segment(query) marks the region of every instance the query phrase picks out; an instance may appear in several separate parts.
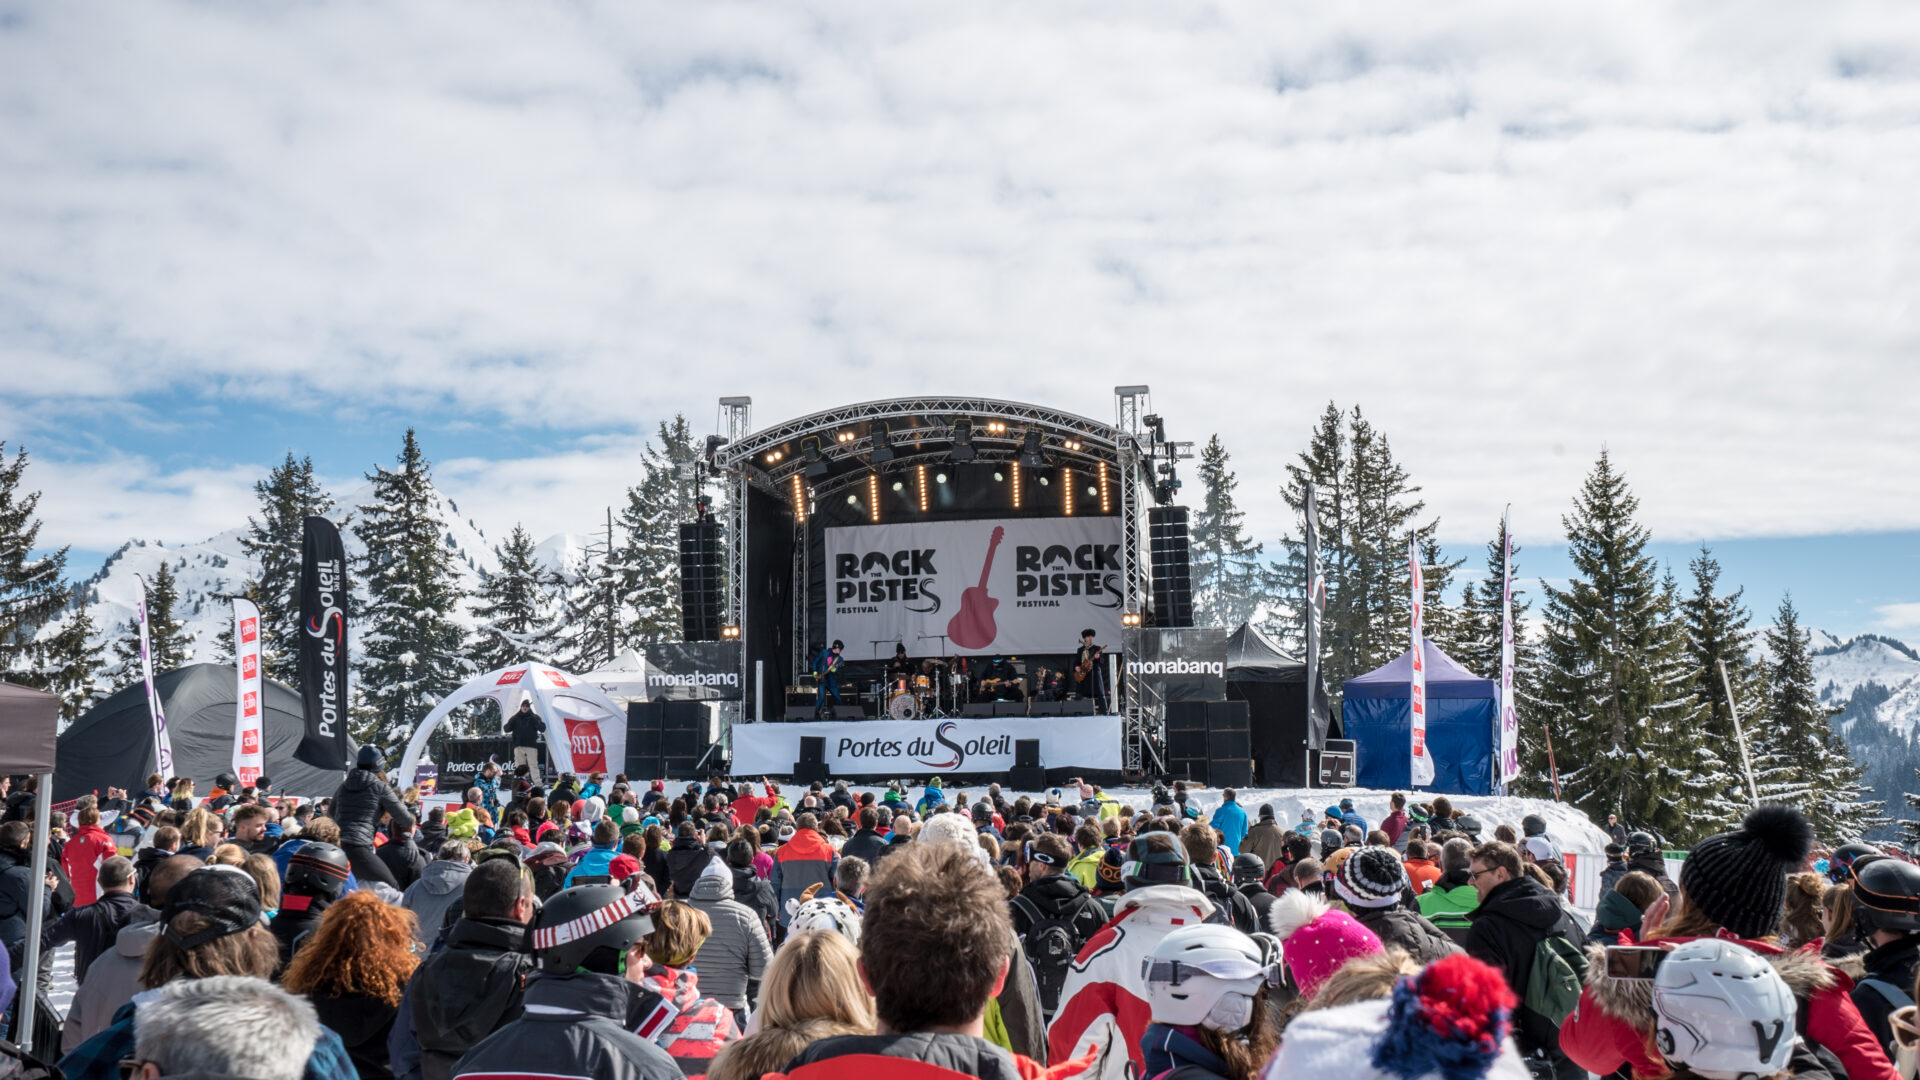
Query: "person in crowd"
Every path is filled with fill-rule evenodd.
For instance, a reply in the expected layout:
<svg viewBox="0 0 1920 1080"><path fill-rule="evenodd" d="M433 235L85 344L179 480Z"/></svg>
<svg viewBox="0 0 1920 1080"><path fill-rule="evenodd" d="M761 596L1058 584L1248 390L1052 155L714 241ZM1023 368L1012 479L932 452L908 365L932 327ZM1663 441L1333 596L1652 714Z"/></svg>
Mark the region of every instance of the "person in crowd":
<svg viewBox="0 0 1920 1080"><path fill-rule="evenodd" d="M1270 866L1283 857L1286 832L1277 825L1275 807L1270 803L1259 806L1256 820L1236 849L1240 854L1253 853L1261 858L1263 866Z"/></svg>
<svg viewBox="0 0 1920 1080"><path fill-rule="evenodd" d="M523 698L515 711L503 724L504 733L510 738L512 761L517 771L524 768L528 775L537 775L540 769L539 748L544 738L545 726L541 717L533 711L531 699Z"/></svg>
<svg viewBox="0 0 1920 1080"><path fill-rule="evenodd" d="M1542 940L1553 935L1577 953L1584 935L1548 888L1524 873L1518 852L1513 846L1494 840L1473 849L1469 878L1479 898L1464 945L1468 954L1503 971L1514 994L1524 1002ZM1537 1060L1559 1080L1583 1080L1579 1067L1562 1049L1558 1018L1541 1014L1522 1003L1517 1009L1513 1035L1523 1055Z"/></svg>
<svg viewBox="0 0 1920 1080"><path fill-rule="evenodd" d="M930 1077L1004 1077L1033 1075L1041 1068L1032 1061L1012 1055L984 1038L988 1006L1009 976L1006 943L1013 936L1001 890L984 862L958 845L942 841L912 846L886 859L868 892L868 925L859 962L863 980L873 993L877 1027L873 1035L847 1035L815 1041L774 1076L794 1080L827 1080L908 1074ZM923 957L945 958L941 976L929 979Z"/></svg>
<svg viewBox="0 0 1920 1080"><path fill-rule="evenodd" d="M1620 845L1624 851L1629 830L1619 821L1617 814L1608 814L1605 828L1612 842Z"/></svg>
<svg viewBox="0 0 1920 1080"><path fill-rule="evenodd" d="M1417 899L1421 914L1456 943L1464 946L1471 924L1471 913L1478 907L1480 894L1472 878L1471 863L1472 846L1466 839L1457 837L1445 842L1441 847L1440 865L1441 876Z"/></svg>
<svg viewBox="0 0 1920 1080"><path fill-rule="evenodd" d="M565 887L571 887L579 877L614 877L611 864L620 854L620 843L618 827L612 822L603 818L594 824L590 847L573 865L565 879Z"/></svg>
<svg viewBox="0 0 1920 1080"><path fill-rule="evenodd" d="M137 848L135 855L136 884L135 895L142 903L153 906L151 898L147 894L146 883L155 867L178 854L181 846L181 837L177 827L166 823L152 829L147 846Z"/></svg>
<svg viewBox="0 0 1920 1080"><path fill-rule="evenodd" d="M1293 891L1305 892L1313 896L1325 898L1325 876L1323 864L1316 858L1303 858L1292 866Z"/></svg>
<svg viewBox="0 0 1920 1080"><path fill-rule="evenodd" d="M44 922L58 918L62 911L55 891L57 876L50 869L43 881L34 881L32 869L32 827L27 820L15 819L0 824L0 913L0 945L9 961L9 971L16 984L25 977L21 969L25 962L29 914L34 904L40 905ZM44 991L51 984L52 952L42 953L38 983Z"/></svg>
<svg viewBox="0 0 1920 1080"><path fill-rule="evenodd" d="M1830 852L1827 859L1827 875L1833 884L1849 884L1853 879L1853 868L1855 863L1862 858L1874 857L1882 854L1871 845L1860 842L1854 842L1841 845Z"/></svg>
<svg viewBox="0 0 1920 1080"><path fill-rule="evenodd" d="M707 920L708 932L691 962L700 975L703 990L733 1012L738 1027L744 1031L749 1005L774 956L769 943L769 928L761 913L736 899L737 870L714 859L696 881L688 904ZM737 840L729 844L729 862L745 844ZM747 876L752 879L749 860Z"/></svg>
<svg viewBox="0 0 1920 1080"><path fill-rule="evenodd" d="M1358 814L1353 800L1349 797L1341 799L1336 816L1343 827L1357 829L1361 837L1371 830L1365 818Z"/></svg>
<svg viewBox="0 0 1920 1080"><path fill-rule="evenodd" d="M669 892L661 894L683 898L690 896L693 886L710 861L711 854L694 821L688 820L680 823L676 828L675 836L665 856L668 875Z"/></svg>
<svg viewBox="0 0 1920 1080"><path fill-rule="evenodd" d="M1297 1001L1290 1007L1293 1015L1367 1001L1389 998L1401 977L1419 974L1422 969L1399 947L1386 947L1383 952L1351 958L1323 981L1312 998Z"/></svg>
<svg viewBox="0 0 1920 1080"><path fill-rule="evenodd" d="M1914 1004L1912 993L1920 963L1920 866L1887 856L1854 861L1855 916L1872 947L1862 959L1863 975L1855 983L1850 997L1890 1059L1895 1054L1890 1014Z"/></svg>
<svg viewBox="0 0 1920 1080"><path fill-rule="evenodd" d="M1588 939L1591 943L1609 945L1623 943L1622 934L1627 934L1626 941L1637 941L1643 929L1643 913L1657 900L1665 895L1658 882L1645 872L1633 871L1621 878L1612 890L1602 894Z"/></svg>
<svg viewBox="0 0 1920 1080"><path fill-rule="evenodd" d="M1405 850L1404 838L1410 821L1406 808L1407 798L1405 793L1396 791L1389 796L1390 812L1381 822L1380 829L1386 835L1389 845L1401 851Z"/></svg>
<svg viewBox="0 0 1920 1080"><path fill-rule="evenodd" d="M1894 1080L1896 1075L1881 1046L1836 975L1805 952L1786 960L1775 935L1783 908L1787 876L1804 865L1812 843L1812 828L1800 812L1785 805L1765 804L1749 812L1738 829L1709 837L1694 846L1682 866L1679 900L1670 904L1658 900L1645 914L1645 944L1676 945L1699 938L1731 939L1773 963L1801 1003L1803 1035L1838 1058L1850 1080ZM1622 987L1602 974L1586 990L1558 1033L1559 1042L1576 1066L1605 1075L1628 1065L1637 1079L1666 1075L1666 1066L1651 1049L1645 1017L1627 1001L1639 998L1638 987Z"/></svg>
<svg viewBox="0 0 1920 1080"><path fill-rule="evenodd" d="M224 842L215 848L212 856L206 861L210 864L238 867L245 861L247 855L246 849L236 844Z"/></svg>
<svg viewBox="0 0 1920 1080"><path fill-rule="evenodd" d="M159 773L152 773L147 777L146 784L140 794L140 800L144 802L149 799L156 800L163 803L168 800L168 792L165 783L165 777Z"/></svg>
<svg viewBox="0 0 1920 1080"><path fill-rule="evenodd" d="M1624 843L1613 842L1606 845L1604 851L1606 862L1600 874L1599 887L1603 893L1612 890L1617 881L1632 870L1626 860L1626 848Z"/></svg>
<svg viewBox="0 0 1920 1080"><path fill-rule="evenodd" d="M1250 936L1230 927L1204 925L1178 928L1162 939L1150 955L1145 980L1152 1021L1143 1037L1147 1076L1158 1077L1179 1069L1178 1076L1198 1080L1252 1080L1275 1049L1275 1031L1267 1014L1266 1000L1269 977L1276 965Z"/></svg>
<svg viewBox="0 0 1920 1080"><path fill-rule="evenodd" d="M1056 834L1046 834L1026 842L1024 850L1026 861L1023 889L1010 901L1013 930L1035 975L1043 1018L1050 1019L1056 1014L1069 969L1082 948L1105 925L1108 915L1086 886L1066 871L1072 854L1066 839Z"/></svg>
<svg viewBox="0 0 1920 1080"><path fill-rule="evenodd" d="M175 856L155 865L145 881L151 906L143 906L114 937L111 949L100 954L85 970L62 1025L61 1051L72 1052L80 1043L107 1028L117 1010L129 1002L139 990L139 976L148 948L161 931L156 908L163 908L169 889L189 873L203 866L189 856Z"/></svg>
<svg viewBox="0 0 1920 1080"><path fill-rule="evenodd" d="M445 946L420 963L406 991L389 1042L389 1054L396 1073L404 1079L418 1076L424 1080L448 1080L456 1062L475 1044L522 1013L523 986L536 968L531 948L529 924L536 913L531 881L515 859L496 857L479 862L462 882L462 915L449 930Z"/></svg>
<svg viewBox="0 0 1920 1080"><path fill-rule="evenodd" d="M753 911L760 919L765 927L767 936L771 939L779 928L779 922L777 902L770 882L760 877L755 868L756 857L760 854L748 828L729 842L727 850L727 863L732 882L733 899Z"/></svg>
<svg viewBox="0 0 1920 1080"><path fill-rule="evenodd" d="M1821 918L1822 898L1829 885L1824 876L1814 871L1807 871L1789 876L1780 932L1782 946L1790 950L1818 941L1824 936L1824 929Z"/></svg>
<svg viewBox="0 0 1920 1080"><path fill-rule="evenodd" d="M362 1080L389 1080L393 1077L387 1045L403 992L417 963L413 950L415 919L408 909L391 906L370 892L354 892L330 906L282 976L282 985L291 992L303 994L311 1001L321 1022L340 1036Z"/></svg>
<svg viewBox="0 0 1920 1080"><path fill-rule="evenodd" d="M386 824L387 842L378 848L376 854L394 880L396 888L403 892L415 883L428 862L427 856L415 842L414 822L410 819L404 822L394 818Z"/></svg>
<svg viewBox="0 0 1920 1080"><path fill-rule="evenodd" d="M132 1073L122 1073L129 1080L158 1080L162 1077L246 1077L255 1080L300 1080L322 1031L312 1004L261 979L232 974L174 981L159 989L141 1008L135 1023Z"/></svg>
<svg viewBox="0 0 1920 1080"><path fill-rule="evenodd" d="M1011 1053L1042 1062L1047 1058L1047 1034L1033 973L1019 942L1009 927L1005 940L1009 976L989 1003L985 1017L986 1038ZM941 813L923 825L913 847L948 845L963 851L992 869L981 840L961 813ZM1002 899L1011 899L1003 884Z"/></svg>
<svg viewBox="0 0 1920 1080"><path fill-rule="evenodd" d="M402 895L401 904L415 915L415 938L423 955L438 938L449 910L462 895L466 880L472 870L470 849L463 840L446 840L439 846L433 862L428 863L415 881Z"/></svg>
<svg viewBox="0 0 1920 1080"><path fill-rule="evenodd" d="M225 836L218 817L204 808L196 808L186 814L180 828L182 840L181 854L189 855L205 862L211 859L214 850Z"/></svg>
<svg viewBox="0 0 1920 1080"><path fill-rule="evenodd" d="M1870 947L1855 920L1855 901L1851 882L1830 886L1821 897L1822 916L1824 936L1821 940L1821 954L1827 961L1836 962L1864 954Z"/></svg>
<svg viewBox="0 0 1920 1080"><path fill-rule="evenodd" d="M1360 924L1373 931L1383 944L1401 947L1422 966L1459 951L1457 946L1426 917L1402 905L1402 896L1411 889L1402 861L1389 847L1366 847L1343 862L1334 880L1334 890Z"/></svg>
<svg viewBox="0 0 1920 1080"><path fill-rule="evenodd" d="M1141 965L1161 939L1179 925L1208 920L1215 906L1197 887L1179 841L1172 833L1154 832L1137 837L1124 872L1125 893L1116 903L1113 919L1081 948L1061 990L1059 1010L1048 1032L1049 1060L1056 1062L1074 1061L1091 1052L1097 1056L1087 1075L1117 1080L1145 1066L1140 1041L1150 1020Z"/></svg>
<svg viewBox="0 0 1920 1080"><path fill-rule="evenodd" d="M1079 824L1073 835L1075 853L1067 866L1067 871L1090 890L1096 889L1099 864L1107 850L1104 831L1092 822Z"/></svg>
<svg viewBox="0 0 1920 1080"><path fill-rule="evenodd" d="M331 813L339 831L338 845L346 854L355 876L362 881L379 881L399 891L403 885L375 851L375 837L382 815L391 817L392 829L410 833L415 820L398 795L379 773L385 758L380 748L363 744L358 750L355 764L333 796Z"/></svg>
<svg viewBox="0 0 1920 1080"><path fill-rule="evenodd" d="M1380 954L1384 948L1378 936L1345 911L1331 907L1323 895L1299 887L1278 897L1268 913L1268 930L1282 946L1282 957L1299 1000L1309 1002L1314 999L1327 979L1352 959Z"/></svg>
<svg viewBox="0 0 1920 1080"><path fill-rule="evenodd" d="M95 959L112 947L120 931L137 918L152 919L156 914L139 903L133 896L133 862L123 856L111 855L100 863L94 880L96 899L88 904L70 908L42 931L42 950L49 951L69 941L74 943L73 969L78 983L83 986L88 970Z"/></svg>
<svg viewBox="0 0 1920 1080"><path fill-rule="evenodd" d="M815 814L803 812L795 820L794 836L782 844L775 855L770 883L779 904L779 916L783 924L790 921L789 901L797 902L809 886L831 884L839 858L818 830L818 823ZM694 872L694 878L704 866L704 862Z"/></svg>
<svg viewBox="0 0 1920 1080"><path fill-rule="evenodd" d="M1433 857L1437 849L1422 839L1408 838L1404 846L1405 856L1404 864L1412 892L1416 897L1425 893L1432 883L1442 877L1442 870Z"/></svg>
<svg viewBox="0 0 1920 1080"><path fill-rule="evenodd" d="M1228 787L1222 790L1222 802L1210 817L1209 824L1221 834L1220 846L1231 856L1239 853L1241 843L1250 831L1245 810L1238 805L1236 789Z"/></svg>
<svg viewBox="0 0 1920 1080"><path fill-rule="evenodd" d="M1237 891L1217 867L1218 849L1213 828L1192 821L1180 830L1179 838L1191 869L1195 887L1201 890L1216 907L1218 916L1213 921L1224 922L1246 933L1257 931L1254 909L1246 897Z"/></svg>
<svg viewBox="0 0 1920 1080"><path fill-rule="evenodd" d="M240 866L255 882L260 891L263 913L269 920L277 913L281 898L281 884L279 875L271 856L255 853L246 856Z"/></svg>
<svg viewBox="0 0 1920 1080"><path fill-rule="evenodd" d="M283 840L283 832L279 826L274 809L259 803L249 803L236 808L231 817L232 841L240 845L250 854L255 853L271 855Z"/></svg>
<svg viewBox="0 0 1920 1080"><path fill-rule="evenodd" d="M888 846L887 839L879 830L879 808L869 806L859 809L857 817L858 829L840 850L841 857L856 857L864 860L870 865L875 862L880 852Z"/></svg>
<svg viewBox="0 0 1920 1080"><path fill-rule="evenodd" d="M236 975L269 979L278 965L278 952L272 935L262 925L258 891L251 878L237 868L203 866L188 873L167 889L160 932L148 948L139 976L139 985L149 992L179 981ZM135 1055L136 1029L145 998L143 994L118 1011L107 1027L85 1040L59 1060L58 1067L68 1080L120 1080L120 1063ZM322 1026L301 1074L309 1080L355 1080L357 1073L337 1034Z"/></svg>
<svg viewBox="0 0 1920 1080"><path fill-rule="evenodd" d="M732 1009L711 997L702 994L698 976L690 963L711 935L711 923L703 912L685 903L669 900L653 915L654 929L634 949L644 952L644 970L638 976L639 984L660 995L675 1011L673 1018L653 1033L653 1040L671 1056L687 1078L704 1077L710 1062L722 1046L739 1038L742 1032ZM643 967L629 961L630 973Z"/></svg>
<svg viewBox="0 0 1920 1080"><path fill-rule="evenodd" d="M90 795L82 798L76 812L76 830L62 849L59 865L73 889L73 903L76 908L93 904L99 895L96 882L101 865L109 858L119 854L115 841L100 825L101 814Z"/></svg>
<svg viewBox="0 0 1920 1080"><path fill-rule="evenodd" d="M1246 851L1234 858L1231 869L1234 888L1247 899L1253 910L1255 930L1264 929L1266 914L1275 898L1264 883L1268 874L1258 855Z"/></svg>
<svg viewBox="0 0 1920 1080"><path fill-rule="evenodd" d="M1659 1053L1670 1075L1722 1080L1767 1076L1828 1079L1828 1067L1803 1040L1793 1036L1799 1010L1795 996L1777 970L1751 950L1733 942L1714 939L1684 943L1667 954L1652 981L1649 1042Z"/></svg>
<svg viewBox="0 0 1920 1080"><path fill-rule="evenodd" d="M271 936L278 942L280 963L283 967L291 962L305 937L319 926L327 909L339 900L346 888L349 872L349 858L338 846L310 840L293 853L283 880L280 909L271 921Z"/></svg>
<svg viewBox="0 0 1920 1080"><path fill-rule="evenodd" d="M1345 1080L1397 1080L1436 1075L1452 1080L1528 1080L1529 1073L1509 1036L1516 1027L1513 1017L1518 1005L1499 970L1470 957L1456 955L1437 962L1414 975L1395 978L1390 994L1302 1012L1289 1023L1276 1054L1261 1075L1266 1080L1337 1076Z"/></svg>
<svg viewBox="0 0 1920 1080"><path fill-rule="evenodd" d="M1669 898L1675 897L1680 889L1667 872L1665 860L1658 840L1650 832L1636 831L1628 835L1626 843L1629 869L1645 871L1659 882Z"/></svg>
<svg viewBox="0 0 1920 1080"><path fill-rule="evenodd" d="M543 1076L579 1080L679 1080L683 1074L672 1058L649 1038L634 1029L657 1025L664 1014L653 994L644 995L624 977L633 947L655 929L647 908L653 898L649 892L629 894L617 885L584 885L561 891L542 907L532 937L540 974L526 981L522 1014L473 1045L452 1067L451 1077Z"/></svg>
<svg viewBox="0 0 1920 1080"><path fill-rule="evenodd" d="M829 931L808 931L792 934L782 946L769 968L757 1012L746 1037L725 1047L710 1065L709 1078L757 1078L779 1069L814 1041L836 1035L873 1034L876 1026L873 1002L860 976L857 947L841 934Z"/></svg>

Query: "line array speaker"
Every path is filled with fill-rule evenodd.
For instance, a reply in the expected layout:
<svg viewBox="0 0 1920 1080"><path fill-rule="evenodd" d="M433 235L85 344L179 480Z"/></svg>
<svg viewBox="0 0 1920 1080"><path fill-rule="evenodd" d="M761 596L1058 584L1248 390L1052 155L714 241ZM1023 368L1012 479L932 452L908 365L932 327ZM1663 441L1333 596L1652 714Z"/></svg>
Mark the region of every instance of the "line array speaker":
<svg viewBox="0 0 1920 1080"><path fill-rule="evenodd" d="M1190 627L1194 625L1192 598L1189 511L1188 507L1159 505L1148 508L1149 557L1152 575L1152 604L1154 625L1162 627Z"/></svg>
<svg viewBox="0 0 1920 1080"><path fill-rule="evenodd" d="M1206 701L1207 740L1209 764L1209 783L1218 787L1246 787L1252 784L1251 742L1248 703L1244 701Z"/></svg>
<svg viewBox="0 0 1920 1080"><path fill-rule="evenodd" d="M1173 778L1209 784L1210 773L1208 751L1207 702L1169 702L1166 706L1168 769Z"/></svg>
<svg viewBox="0 0 1920 1080"><path fill-rule="evenodd" d="M721 556L718 523L713 520L680 524L679 541L683 634L686 641L717 641L721 639Z"/></svg>

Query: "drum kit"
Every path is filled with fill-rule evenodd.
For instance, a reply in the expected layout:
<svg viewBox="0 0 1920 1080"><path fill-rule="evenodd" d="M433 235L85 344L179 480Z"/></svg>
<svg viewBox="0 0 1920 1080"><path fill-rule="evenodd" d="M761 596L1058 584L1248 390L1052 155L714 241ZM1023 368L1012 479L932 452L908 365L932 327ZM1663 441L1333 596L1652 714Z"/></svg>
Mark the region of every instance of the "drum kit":
<svg viewBox="0 0 1920 1080"><path fill-rule="evenodd" d="M945 718L958 714L967 696L965 674L953 670L950 664L942 662L931 665L930 670L908 677L873 684L873 694L884 717L898 721Z"/></svg>

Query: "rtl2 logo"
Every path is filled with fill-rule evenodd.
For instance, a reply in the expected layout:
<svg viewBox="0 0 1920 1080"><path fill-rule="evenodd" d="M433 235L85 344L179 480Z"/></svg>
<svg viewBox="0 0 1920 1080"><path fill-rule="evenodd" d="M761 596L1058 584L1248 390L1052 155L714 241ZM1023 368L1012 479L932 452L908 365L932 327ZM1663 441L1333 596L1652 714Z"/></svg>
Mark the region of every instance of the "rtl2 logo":
<svg viewBox="0 0 1920 1080"><path fill-rule="evenodd" d="M259 656L253 652L241 656L240 666L242 678L250 681L259 677Z"/></svg>
<svg viewBox="0 0 1920 1080"><path fill-rule="evenodd" d="M259 728L248 728L243 735L241 747L243 755L253 755L261 752L261 740Z"/></svg>
<svg viewBox="0 0 1920 1080"><path fill-rule="evenodd" d="M526 673L525 668L505 671L497 681L496 685L508 685L518 683Z"/></svg>
<svg viewBox="0 0 1920 1080"><path fill-rule="evenodd" d="M249 690L243 696L243 716L256 718L259 714L259 706L258 693Z"/></svg>
<svg viewBox="0 0 1920 1080"><path fill-rule="evenodd" d="M598 723L590 721L578 721L564 717L575 773L606 772L606 757L604 743Z"/></svg>
<svg viewBox="0 0 1920 1080"><path fill-rule="evenodd" d="M245 618L240 621L239 628L241 644L249 644L257 641L257 618Z"/></svg>

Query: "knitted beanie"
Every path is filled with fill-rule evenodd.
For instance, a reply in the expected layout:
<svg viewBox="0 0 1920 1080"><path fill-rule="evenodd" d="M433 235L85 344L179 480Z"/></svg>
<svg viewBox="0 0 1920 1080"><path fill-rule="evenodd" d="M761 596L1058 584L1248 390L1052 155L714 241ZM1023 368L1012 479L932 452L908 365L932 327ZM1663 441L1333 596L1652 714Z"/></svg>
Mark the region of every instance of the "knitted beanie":
<svg viewBox="0 0 1920 1080"><path fill-rule="evenodd" d="M1339 864L1334 884L1336 893L1350 905L1361 908L1386 908L1398 902L1402 892L1410 887L1408 877L1401 861L1391 849L1379 847L1360 848Z"/></svg>
<svg viewBox="0 0 1920 1080"><path fill-rule="evenodd" d="M1813 829L1799 810L1780 804L1766 804L1749 811L1738 830L1714 835L1694 846L1682 866L1679 882L1687 900L1721 927L1743 939L1761 938L1774 932L1782 915L1789 875L1800 870L1813 844Z"/></svg>
<svg viewBox="0 0 1920 1080"><path fill-rule="evenodd" d="M1381 953L1384 948L1375 934L1344 911L1331 910L1324 899L1299 889L1290 889L1279 897L1269 909L1267 918L1269 927L1282 944L1282 956L1303 999L1311 999L1325 981L1351 959Z"/></svg>
<svg viewBox="0 0 1920 1080"><path fill-rule="evenodd" d="M1288 1024L1283 1042L1261 1075L1262 1080L1287 1080L1302 1076L1338 1075L1356 1080L1528 1080L1529 1073L1512 1040L1508 1037L1513 1000L1499 972L1462 955L1436 961L1418 976L1399 979L1390 997L1302 1013Z"/></svg>

